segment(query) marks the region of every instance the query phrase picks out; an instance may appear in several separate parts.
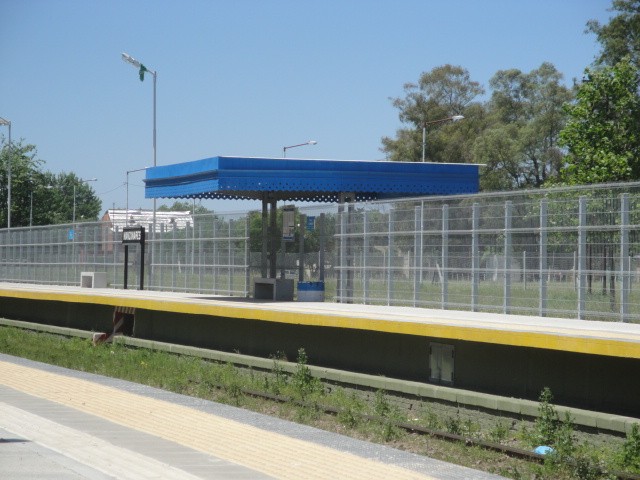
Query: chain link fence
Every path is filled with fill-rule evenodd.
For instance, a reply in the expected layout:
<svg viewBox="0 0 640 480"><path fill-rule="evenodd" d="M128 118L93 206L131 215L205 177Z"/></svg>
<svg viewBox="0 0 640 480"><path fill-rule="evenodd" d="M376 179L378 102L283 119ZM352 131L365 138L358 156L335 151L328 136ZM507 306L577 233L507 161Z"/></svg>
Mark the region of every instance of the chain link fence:
<svg viewBox="0 0 640 480"><path fill-rule="evenodd" d="M640 322L640 182L610 185L412 199L306 207L300 208L295 242L279 243L276 261L278 276L309 281L324 280L326 300L348 303L393 305L630 322ZM147 289L208 293L215 295L247 297L252 294L252 279L261 276L261 212L194 215L192 225L158 224L155 236L147 232L145 283ZM120 230L107 222L0 230L0 280L11 282L28 282L57 285L80 285L81 272L106 272L108 287L123 288L124 254ZM129 285L138 285L139 245L129 245ZM301 233L308 224L302 252L299 243ZM150 233L152 224L142 226Z"/></svg>

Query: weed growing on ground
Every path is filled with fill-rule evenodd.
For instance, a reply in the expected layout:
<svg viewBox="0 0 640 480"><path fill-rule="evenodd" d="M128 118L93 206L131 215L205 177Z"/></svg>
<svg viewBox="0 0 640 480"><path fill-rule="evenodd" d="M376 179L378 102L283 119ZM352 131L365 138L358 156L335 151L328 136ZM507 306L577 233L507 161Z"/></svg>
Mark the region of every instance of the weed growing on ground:
<svg viewBox="0 0 640 480"><path fill-rule="evenodd" d="M362 416L365 411L366 407L365 403L353 392L349 394L342 388L338 388L333 393L333 403L339 410L337 417L341 424L348 428L355 428L362 423Z"/></svg>
<svg viewBox="0 0 640 480"><path fill-rule="evenodd" d="M347 433L356 437L391 442L406 449L515 478L560 479L593 479L608 478L608 468L640 473L640 426L634 425L626 439L609 443L604 448L578 442L572 419L565 415L562 419L552 403L553 395L548 388L540 394L539 417L528 429L526 421L509 423L500 418L490 421L485 420L482 429L475 416L453 407L431 402L418 405L418 423L434 430L443 430L509 444L515 443L511 430L520 429L520 445L525 448L549 443L557 454L548 456L543 466L535 466L497 454L465 447L463 443L450 444L429 438L404 434L394 423L416 421L415 409L410 416L385 392L379 390L369 401L366 393L334 386L330 393L321 381L312 376L304 349L299 350L297 363L292 374L286 373L282 363L287 360L281 353L273 357L273 369L269 372L260 372L227 364L130 347L118 343L92 347L89 341L0 327L0 351L62 366L124 379L216 401L220 401ZM305 404L301 407L294 402L278 404L262 400L256 400L244 393L248 390L258 390L290 397ZM339 408L335 421L322 414L320 404ZM378 417L366 421L365 415Z"/></svg>
<svg viewBox="0 0 640 480"><path fill-rule="evenodd" d="M381 439L385 442L399 439L402 435L403 431L394 424L400 421L406 421L406 418L403 418L398 408L389 402L385 393L383 390L377 390L375 396L373 408L375 416L379 418L379 429L378 433Z"/></svg>
<svg viewBox="0 0 640 480"><path fill-rule="evenodd" d="M617 463L623 468L634 473L640 473L640 426L636 423L634 423L630 432L628 432L626 439L617 457Z"/></svg>
<svg viewBox="0 0 640 480"><path fill-rule="evenodd" d="M303 401L312 396L321 394L323 391L323 387L320 381L312 375L310 370L307 364L308 360L306 352L303 348L299 348L298 353L296 368L290 382L294 395L299 399Z"/></svg>

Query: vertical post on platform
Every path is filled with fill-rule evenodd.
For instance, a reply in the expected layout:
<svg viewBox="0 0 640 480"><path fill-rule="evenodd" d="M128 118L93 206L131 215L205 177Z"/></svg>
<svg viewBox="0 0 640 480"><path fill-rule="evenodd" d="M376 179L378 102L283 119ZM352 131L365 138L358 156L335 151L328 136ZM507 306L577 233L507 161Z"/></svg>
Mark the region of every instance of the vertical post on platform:
<svg viewBox="0 0 640 480"><path fill-rule="evenodd" d="M206 217L203 216L201 221L197 224L199 225L198 232L198 292L202 292L203 260L203 245L202 228L202 224Z"/></svg>
<svg viewBox="0 0 640 480"><path fill-rule="evenodd" d="M475 202L472 206L472 237L471 254L472 258L471 273L472 280L471 289L471 303L472 311L478 311L478 297L479 275L479 231L478 233L479 225L479 204Z"/></svg>
<svg viewBox="0 0 640 480"><path fill-rule="evenodd" d="M424 201L421 201L420 210L420 234L419 265L419 279L421 285L423 280L424 260Z"/></svg>
<svg viewBox="0 0 640 480"><path fill-rule="evenodd" d="M172 288L175 289L176 285L176 273L177 263L176 259L177 255L176 234L176 224L174 221L172 231L172 263L171 261L172 267Z"/></svg>
<svg viewBox="0 0 640 480"><path fill-rule="evenodd" d="M363 277L363 296L364 304L368 304L369 286L368 258L370 245L369 230L369 217L366 208L363 213L363 263L362 267Z"/></svg>
<svg viewBox="0 0 640 480"><path fill-rule="evenodd" d="M587 287L586 282L586 275L587 277L586 267L587 221L587 200L585 196L581 196L579 199L579 210L578 215L579 219L578 234L577 274L578 284L578 302L577 300L578 319L584 319L586 303L586 291Z"/></svg>
<svg viewBox="0 0 640 480"><path fill-rule="evenodd" d="M119 232L119 227L114 225L114 230L112 242L113 252L113 283L115 284L117 282L118 272L117 274L118 258L118 253L120 242L116 239L120 239ZM44 236L43 239L44 241ZM43 258L44 260L44 255Z"/></svg>
<svg viewBox="0 0 640 480"><path fill-rule="evenodd" d="M262 238L261 245L261 278L267 278L268 270L267 258L268 236L268 206L267 195L265 192L263 195L262 202L261 225L262 225L261 238ZM214 244L215 242L215 234L214 236ZM215 225L215 218L214 223ZM215 233L215 226L214 231Z"/></svg>
<svg viewBox="0 0 640 480"><path fill-rule="evenodd" d="M505 201L504 236L504 272L503 305L503 313L508 314L511 310L511 277L512 253L512 201Z"/></svg>
<svg viewBox="0 0 640 480"><path fill-rule="evenodd" d="M539 224L540 228L539 245L539 315L543 317L547 315L547 281L548 277L547 264L547 236L548 214L548 202L546 198L542 198L540 202L540 215Z"/></svg>
<svg viewBox="0 0 640 480"><path fill-rule="evenodd" d="M449 244L449 208L446 204L442 206L442 232L441 255L441 308L446 310L448 302L448 279L449 275L448 270L449 254L448 250Z"/></svg>
<svg viewBox="0 0 640 480"><path fill-rule="evenodd" d="M304 243L304 239L306 227L306 214L300 214L299 240L299 270L298 274L300 283L304 281L304 249L305 251Z"/></svg>
<svg viewBox="0 0 640 480"><path fill-rule="evenodd" d="M124 250L124 277L123 279L124 289L128 289L128 274L129 252L129 245L125 243Z"/></svg>
<svg viewBox="0 0 640 480"><path fill-rule="evenodd" d="M392 259L394 242L393 233L394 211L392 206L389 211L388 238L387 270L387 305L390 305L393 298L393 276L392 272L393 268L393 263Z"/></svg>
<svg viewBox="0 0 640 480"><path fill-rule="evenodd" d="M232 289L232 280L235 270L234 266L235 262L235 252L233 246L232 235L232 231L233 221L231 218L228 225L228 241L227 245L228 253L228 258L227 263L228 267L227 272L228 272L227 285L227 291L229 295L231 295Z"/></svg>
<svg viewBox="0 0 640 480"><path fill-rule="evenodd" d="M145 230L142 226L141 231L140 250L141 248L140 257L140 279L139 283L140 287L139 287L141 291L144 290L144 275L145 255L145 251L146 239Z"/></svg>
<svg viewBox="0 0 640 480"><path fill-rule="evenodd" d="M243 295L248 298L250 294L250 267L251 269L250 260L250 240L249 236L250 228L250 217L248 213L245 218L244 246L244 263L245 267L244 290Z"/></svg>
<svg viewBox="0 0 640 480"><path fill-rule="evenodd" d="M186 221L185 232L184 236L185 240L185 256L184 260L185 268L185 280L187 276L187 271L190 270L193 274L193 259L192 254L193 256L192 243L189 238L191 235L191 241L193 238L193 228L191 225L190 221ZM189 267L187 267L187 261L192 265Z"/></svg>
<svg viewBox="0 0 640 480"><path fill-rule="evenodd" d="M354 196L350 196L348 205L347 206L347 227L346 231L347 235L346 237L347 253L346 257L348 270L347 270L346 283L347 303L353 303L354 295L354 272L355 268L353 243L351 237L353 230L353 220L355 207L353 203L355 200Z"/></svg>
<svg viewBox="0 0 640 480"><path fill-rule="evenodd" d="M219 266L218 257L218 243L217 232L216 219L215 216L212 220L212 267L213 265L212 274L212 288L215 293L217 288L218 264ZM264 236L263 238L263 254L262 258L265 263L267 258L266 253L266 248L268 240L264 242ZM263 229L263 233L268 230L264 227L269 223L264 223ZM265 266L265 276L266 274L266 264Z"/></svg>
<svg viewBox="0 0 640 480"><path fill-rule="evenodd" d="M339 256L340 260L339 281L339 302L344 303L345 299L346 277L346 270L347 266L346 257L347 252L346 229L346 213L344 209L344 205L342 205L339 214L340 230L339 228L340 236L340 251Z"/></svg>
<svg viewBox="0 0 640 480"><path fill-rule="evenodd" d="M320 223L318 232L320 240L319 265L320 272L319 279L320 282L324 282L325 276L325 214L321 212L319 220Z"/></svg>
<svg viewBox="0 0 640 480"><path fill-rule="evenodd" d="M271 199L270 204L270 217L269 221L270 229L270 255L269 278L275 279L277 274L277 232L277 199Z"/></svg>
<svg viewBox="0 0 640 480"><path fill-rule="evenodd" d="M622 283L621 288L621 295L620 318L622 322L627 322L629 313L630 274L629 255L629 194L623 193L621 196L620 248L620 261L621 279Z"/></svg>
<svg viewBox="0 0 640 480"><path fill-rule="evenodd" d="M421 232L419 228L420 224L420 207L416 206L414 209L414 260L413 264L414 268L413 302L413 306L416 307L418 298L419 286L419 276L418 272L419 266L419 258L421 255L419 254L420 246L420 240L419 235L421 235Z"/></svg>

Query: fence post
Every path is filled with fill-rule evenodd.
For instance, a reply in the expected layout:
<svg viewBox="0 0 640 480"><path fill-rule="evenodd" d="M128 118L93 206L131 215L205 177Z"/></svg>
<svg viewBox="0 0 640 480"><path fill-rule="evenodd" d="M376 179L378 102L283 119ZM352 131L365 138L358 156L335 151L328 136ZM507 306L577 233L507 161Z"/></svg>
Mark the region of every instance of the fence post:
<svg viewBox="0 0 640 480"><path fill-rule="evenodd" d="M201 293L202 291L202 280L203 270L202 268L203 264L203 260L202 256L203 252L202 233L202 221L199 221L198 224L198 292Z"/></svg>
<svg viewBox="0 0 640 480"><path fill-rule="evenodd" d="M420 207L416 206L414 209L414 265L413 306L416 307L417 305L419 286L419 279L418 270L420 267L418 262L421 258L421 251L419 254L420 247L420 243L421 229L419 232L420 222Z"/></svg>
<svg viewBox="0 0 640 480"><path fill-rule="evenodd" d="M369 286L368 258L369 252L370 243L369 234L369 220L368 211L365 209L363 213L363 260L362 264L363 280L363 294L364 304L368 304Z"/></svg>
<svg viewBox="0 0 640 480"><path fill-rule="evenodd" d="M547 280L548 276L547 267L547 235L548 213L548 203L546 198L542 198L540 204L540 229L539 262L539 315L543 317L546 316L547 310Z"/></svg>
<svg viewBox="0 0 640 480"><path fill-rule="evenodd" d="M449 241L449 208L446 204L442 206L442 233L441 254L442 256L441 261L442 265L441 270L441 308L446 310L448 302L448 265L449 255L448 251Z"/></svg>
<svg viewBox="0 0 640 480"><path fill-rule="evenodd" d="M587 211L587 200L585 196L579 196L579 210L578 214L579 218L578 237L578 263L577 268L578 292L578 303L577 307L578 319L584 319L586 303L586 263Z"/></svg>
<svg viewBox="0 0 640 480"><path fill-rule="evenodd" d="M472 255L472 274L471 297L471 307L474 312L478 311L478 295L479 273L479 234L478 230L479 226L479 203L473 203L472 208Z"/></svg>
<svg viewBox="0 0 640 480"><path fill-rule="evenodd" d="M387 266L387 305L390 305L393 298L392 267L393 264L392 260L393 243L393 223L394 211L392 206L389 211L388 230L388 243Z"/></svg>
<svg viewBox="0 0 640 480"><path fill-rule="evenodd" d="M319 220L319 249L320 247L319 256L319 281L324 283L325 279L325 242L326 244L325 235L325 213L321 213Z"/></svg>
<svg viewBox="0 0 640 480"><path fill-rule="evenodd" d="M172 277L172 288L175 292L176 282L176 270L177 266L176 257L177 252L176 247L177 247L176 242L176 226L174 222L172 230L172 258L171 265Z"/></svg>
<svg viewBox="0 0 640 480"><path fill-rule="evenodd" d="M219 264L218 259L218 243L216 223L216 216L212 216L212 268L212 289L214 293L217 293L217 284L218 268ZM263 254L262 258L266 258Z"/></svg>
<svg viewBox="0 0 640 480"><path fill-rule="evenodd" d="M512 245L512 201L506 201L505 204L504 231L504 277L503 300L503 313L507 314L511 312L511 272L513 248Z"/></svg>
<svg viewBox="0 0 640 480"><path fill-rule="evenodd" d="M419 260L419 281L421 286L423 281L424 259L424 199L420 206L420 223Z"/></svg>
<svg viewBox="0 0 640 480"><path fill-rule="evenodd" d="M244 262L245 266L244 285L244 291L243 293L244 297L249 298L250 294L250 240L250 216L248 212L245 218L244 247Z"/></svg>
<svg viewBox="0 0 640 480"><path fill-rule="evenodd" d="M621 195L621 218L620 227L621 231L620 240L620 252L621 288L621 295L620 318L622 322L628 322L629 306L630 276L629 253L629 195L625 193Z"/></svg>
<svg viewBox="0 0 640 480"><path fill-rule="evenodd" d="M227 294L230 295L232 294L232 280L233 274L235 270L234 263L235 265L235 252L233 247L232 234L233 219L230 219L228 229L228 256L227 263L228 267L227 272L228 272L227 287Z"/></svg>
<svg viewBox="0 0 640 480"><path fill-rule="evenodd" d="M346 262L347 248L347 242L346 238L347 226L346 222L347 216L344 206L339 213L340 229L340 253L339 257L340 259L339 264L340 268L339 273L339 278L338 299L339 303L344 303L345 298L346 278L347 260Z"/></svg>

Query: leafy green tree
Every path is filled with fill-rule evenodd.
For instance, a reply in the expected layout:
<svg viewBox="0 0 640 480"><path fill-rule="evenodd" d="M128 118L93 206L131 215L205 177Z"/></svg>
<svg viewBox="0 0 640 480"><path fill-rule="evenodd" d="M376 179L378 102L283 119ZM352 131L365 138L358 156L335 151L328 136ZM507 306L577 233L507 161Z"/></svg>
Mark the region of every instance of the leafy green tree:
<svg viewBox="0 0 640 480"><path fill-rule="evenodd" d="M559 134L566 121L564 104L572 99L572 91L562 84L562 74L550 63L544 62L540 67L528 73L515 69L498 71L491 80L492 96L488 106L488 126L477 138L473 147L475 161L486 165L481 180L483 190L522 188L539 188L551 178L557 177L562 169L564 156L558 144Z"/></svg>
<svg viewBox="0 0 640 480"><path fill-rule="evenodd" d="M174 211L188 211L196 215L210 213L212 212L200 204L195 204L191 201L176 201L170 206L162 205L156 210L165 212Z"/></svg>
<svg viewBox="0 0 640 480"><path fill-rule="evenodd" d="M640 97L637 92L640 85L640 76L638 70L628 58L613 66L586 70L585 79L578 88L576 102L566 108L570 119L560 135L561 144L569 150L568 163L561 180L569 184L583 184L635 180L640 179Z"/></svg>
<svg viewBox="0 0 640 480"><path fill-rule="evenodd" d="M469 72L461 67L447 64L421 74L418 83L407 83L404 87L405 96L392 99L392 105L398 109L401 122L409 126L396 131L396 138L383 137L381 150L385 153L388 159L396 161L420 161L422 157L422 128L428 123L456 115L465 115L465 122L437 124L427 128L427 157L429 161L450 162L466 160L459 156L469 150L465 148L468 136L460 132L471 128L477 117L482 117L482 107L474 100L484 92L480 84L471 80Z"/></svg>
<svg viewBox="0 0 640 480"><path fill-rule="evenodd" d="M592 20L587 23L587 32L594 33L602 47L602 51L597 59L597 65L603 65L614 66L627 57L630 63L640 69L640 0L613 0L610 11L618 13L606 24L602 24L596 20Z"/></svg>
<svg viewBox="0 0 640 480"><path fill-rule="evenodd" d="M73 217L74 191L75 186L76 221L96 221L101 209L101 203L91 186L72 173L61 173L57 175L42 170L43 160L37 158L36 146L18 141L12 142L11 149L5 141L0 153L0 223L3 228L7 224L8 182L8 166L11 161L11 227L19 227L63 223L71 222Z"/></svg>
<svg viewBox="0 0 640 480"><path fill-rule="evenodd" d="M76 174L63 172L58 174L47 172L42 175L43 184L39 198L45 198L45 203L38 204L38 208L43 208L43 212L39 211L37 217L44 224L51 224L70 223L73 219L73 210L75 204L75 214L76 222L97 221L102 205L90 184L81 180ZM34 212L36 208L34 204Z"/></svg>
<svg viewBox="0 0 640 480"><path fill-rule="evenodd" d="M36 146L29 144L25 144L21 141L13 141L11 147L4 141L0 156L0 206L0 226L5 227L7 223L8 184L9 162L11 162L11 227L29 226L31 191L35 192L36 188L40 184L39 171L42 161L37 158Z"/></svg>

